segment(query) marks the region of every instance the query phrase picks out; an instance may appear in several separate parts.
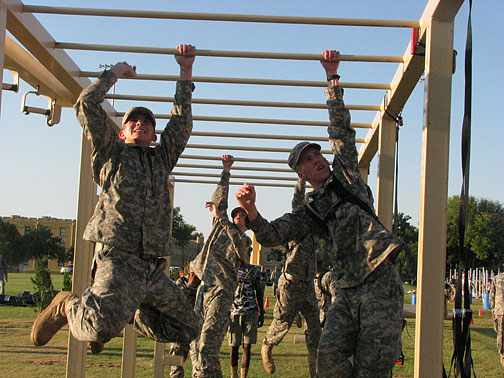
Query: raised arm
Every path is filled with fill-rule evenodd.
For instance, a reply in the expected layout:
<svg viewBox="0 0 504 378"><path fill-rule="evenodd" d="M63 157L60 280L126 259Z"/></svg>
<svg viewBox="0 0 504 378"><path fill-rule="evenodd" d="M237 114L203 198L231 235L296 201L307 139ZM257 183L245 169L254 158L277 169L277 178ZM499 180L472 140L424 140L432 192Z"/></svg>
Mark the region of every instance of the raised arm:
<svg viewBox="0 0 504 378"><path fill-rule="evenodd" d="M320 234L324 232L307 214L305 206L297 208L291 213L287 213L271 222L268 221L261 216L258 211L255 204L256 198L255 188L246 183L236 192L236 198L239 204L247 213L250 222L250 226L258 241L264 246L270 247L287 244L290 240L299 240L310 234Z"/></svg>
<svg viewBox="0 0 504 378"><path fill-rule="evenodd" d="M132 66L125 62L118 62L108 70L104 71L101 76L85 89L81 93L74 106L77 118L83 129L84 134L91 144L92 152L93 180L99 185L100 171L105 161L107 161L113 148L118 144L122 143L119 138L115 129L109 121L106 114L101 105L104 100L106 94L109 90L116 82L118 78L125 77L132 77L136 76L136 67Z"/></svg>
<svg viewBox="0 0 504 378"><path fill-rule="evenodd" d="M323 53L324 59L321 63L327 76L328 82L328 87L325 91L326 95L329 114L330 124L328 128L329 141L331 145L335 159L339 159L345 167L347 169L360 174L357 158L358 157L355 142L355 131L350 125L350 114L343 101L343 91L339 83L338 67L340 63L339 59L340 53L334 50L325 50Z"/></svg>
<svg viewBox="0 0 504 378"><path fill-rule="evenodd" d="M185 147L191 134L193 125L191 105L192 97L192 92L194 88L192 81L192 69L195 58L195 47L191 45L182 44L176 47L178 52L174 57L180 68L180 78L176 85L176 90L174 104L171 113L170 120L166 126L160 137L160 146L165 155L166 164L170 170L174 167Z"/></svg>
<svg viewBox="0 0 504 378"><path fill-rule="evenodd" d="M234 162L234 159L232 155L222 155L222 161L223 169L221 173L221 177L220 181L215 190L212 196L212 201L216 206L219 213L227 216L226 212L228 208L229 185L229 181L231 173L231 168Z"/></svg>

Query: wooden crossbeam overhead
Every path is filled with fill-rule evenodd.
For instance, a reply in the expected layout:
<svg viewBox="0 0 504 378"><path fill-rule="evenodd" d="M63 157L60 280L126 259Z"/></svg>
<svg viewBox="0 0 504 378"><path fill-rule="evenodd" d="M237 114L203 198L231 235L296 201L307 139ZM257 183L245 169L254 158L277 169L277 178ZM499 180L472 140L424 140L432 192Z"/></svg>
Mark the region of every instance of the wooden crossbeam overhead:
<svg viewBox="0 0 504 378"><path fill-rule="evenodd" d="M370 19L333 18L311 17L281 16L210 13L176 12L131 10L105 9L76 8L64 7L55 7L28 5L23 5L23 12L68 15L102 16L115 17L174 19L218 21L245 22L272 23L302 24L307 25L330 25L353 26L384 27L409 28L415 28L419 27L419 22L415 20L392 20Z"/></svg>
<svg viewBox="0 0 504 378"><path fill-rule="evenodd" d="M327 86L327 81L293 80L271 79L245 78L215 77L197 76L193 76L193 82L218 83L254 85L288 86L317 87L323 88ZM363 89L373 89L378 90L382 89L387 90L392 88L389 83L365 83L345 82L341 81L339 84L344 88ZM178 81L178 76L173 75L151 74L138 74L133 78L124 78L121 80L142 80L165 81ZM78 74L79 77L90 77L95 78L100 76L102 72L86 71L80 71Z"/></svg>

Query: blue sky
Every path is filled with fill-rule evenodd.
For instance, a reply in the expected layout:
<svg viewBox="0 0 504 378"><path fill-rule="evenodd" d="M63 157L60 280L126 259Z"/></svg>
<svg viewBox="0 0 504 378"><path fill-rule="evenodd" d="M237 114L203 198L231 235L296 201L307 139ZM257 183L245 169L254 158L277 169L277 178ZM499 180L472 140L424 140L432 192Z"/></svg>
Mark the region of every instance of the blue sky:
<svg viewBox="0 0 504 378"><path fill-rule="evenodd" d="M344 54L371 55L403 55L410 37L410 30L331 26L315 26L129 19L36 15L57 41L165 47L174 47L180 43L191 43L202 49L318 53L327 48L340 50ZM0 148L3 158L0 215L46 216L76 218L81 130L71 109L64 109L61 123L51 128L46 127L42 116L34 114L26 116L19 111L22 93L33 89L22 81L20 93L3 92L0 126ZM502 81L502 45L504 6L500 1L482 0L473 4L473 109L470 194L504 202L501 165L504 160L502 144L502 124L498 111L504 104L500 88ZM346 1L188 1L178 2L148 1L143 9L194 12L263 14L324 17L402 19L419 20L427 1L418 0L350 2ZM400 130L399 210L411 216L414 226L418 223L423 104L423 83L418 83L403 112L405 126ZM306 62L196 57L193 75L310 80L324 80L324 71L317 61ZM468 8L467 0L456 17L454 48L458 51L457 70L453 77L451 124L449 195L459 194L461 181L460 154L464 75L463 66ZM322 88L291 88L199 83L193 97L274 101L325 102ZM98 65L125 60L136 65L138 73L178 74L178 68L172 56L70 51L70 55L83 71L99 71ZM203 208L214 189L214 185L178 183L175 190L175 206L181 207L184 218L207 236L211 226L210 214ZM193 114L267 118L285 118L327 121L326 110L230 107L194 104ZM377 64L342 62L340 69L341 81L389 83L398 65L390 63ZM258 205L264 216L272 218L289 211L292 189L258 188ZM116 86L116 92L163 96L173 96L174 82L139 82L122 80ZM35 0L25 4L106 8L141 9L138 1L108 2L89 0L84 3ZM349 89L344 92L346 104L379 105L385 91ZM195 122L194 130L246 132L250 125ZM265 125L268 134L305 134L309 132L324 136L325 128L313 129ZM375 112L351 111L353 122L372 122ZM169 113L172 104L145 103L157 113ZM185 151L189 154L219 155L227 152L224 145L222 151ZM28 98L31 106L47 106L47 99ZM374 190L377 168L374 162L368 182ZM134 104L123 101L115 103L116 110L124 111ZM297 142L282 141L271 144L290 148ZM234 193L238 187L231 187L230 208L235 207ZM203 137L192 137L190 143L205 144ZM11 80L10 72L4 70L4 83ZM236 145L247 145L250 141L231 141ZM238 156L253 156L243 152L230 152ZM358 131L358 137L364 136L364 131ZM158 120L158 128L165 122Z"/></svg>

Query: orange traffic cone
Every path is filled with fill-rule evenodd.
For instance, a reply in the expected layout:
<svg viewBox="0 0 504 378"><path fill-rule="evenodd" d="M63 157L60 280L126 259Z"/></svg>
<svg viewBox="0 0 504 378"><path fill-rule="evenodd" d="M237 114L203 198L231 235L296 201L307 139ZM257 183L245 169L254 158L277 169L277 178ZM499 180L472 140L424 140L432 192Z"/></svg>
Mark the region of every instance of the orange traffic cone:
<svg viewBox="0 0 504 378"><path fill-rule="evenodd" d="M483 312L481 308L479 310L479 316L483 316Z"/></svg>
<svg viewBox="0 0 504 378"><path fill-rule="evenodd" d="M264 306L265 308L269 308L269 298L270 297L266 296L265 304Z"/></svg>
<svg viewBox="0 0 504 378"><path fill-rule="evenodd" d="M474 323L474 319L472 316L471 319L470 325L473 325Z"/></svg>

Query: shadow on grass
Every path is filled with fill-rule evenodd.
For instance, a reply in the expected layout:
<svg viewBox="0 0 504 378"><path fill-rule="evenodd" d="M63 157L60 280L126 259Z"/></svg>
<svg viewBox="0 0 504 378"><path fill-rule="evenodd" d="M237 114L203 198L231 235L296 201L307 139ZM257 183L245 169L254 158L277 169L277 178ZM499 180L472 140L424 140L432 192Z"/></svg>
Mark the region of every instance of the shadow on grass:
<svg viewBox="0 0 504 378"><path fill-rule="evenodd" d="M490 328L486 327L485 328L481 327L477 327L471 326L471 332L476 333L478 333L484 336L490 337L491 338L495 338L496 336L496 334L494 330Z"/></svg>

